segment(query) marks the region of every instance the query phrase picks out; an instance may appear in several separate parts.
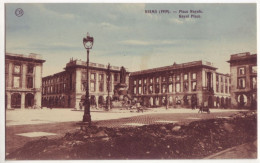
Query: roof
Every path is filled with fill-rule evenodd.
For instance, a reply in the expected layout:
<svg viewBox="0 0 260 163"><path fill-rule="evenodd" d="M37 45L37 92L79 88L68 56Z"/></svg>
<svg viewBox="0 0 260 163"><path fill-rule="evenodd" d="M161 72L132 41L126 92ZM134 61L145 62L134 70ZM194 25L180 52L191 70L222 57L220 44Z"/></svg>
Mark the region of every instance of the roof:
<svg viewBox="0 0 260 163"><path fill-rule="evenodd" d="M245 60L252 60L250 59L255 60L257 59L257 54L250 54L250 52L243 52L245 53L232 54L229 61L226 61L230 63L233 62Z"/></svg>
<svg viewBox="0 0 260 163"><path fill-rule="evenodd" d="M82 67L86 67L87 65L85 61L78 60L76 59L77 60L72 60L66 64L66 68L71 67L77 66ZM89 67L92 68L101 69L106 70L108 66L109 65L107 65L96 63L89 62ZM115 70L113 71L120 71L121 69L121 67L115 66L111 66L110 69L111 71ZM129 72L127 68L125 68L125 69L127 73Z"/></svg>
<svg viewBox="0 0 260 163"><path fill-rule="evenodd" d="M42 55L31 53L28 55L21 54L5 53L5 57L6 59L10 59L22 61L31 61L41 63L45 62L46 61L42 59L41 56Z"/></svg>
<svg viewBox="0 0 260 163"><path fill-rule="evenodd" d="M150 69L139 71L133 72L132 71L131 76L135 75L146 74L150 73L161 72L169 70L173 70L189 68L193 67L197 67L200 66L205 67L216 70L218 68L215 68L211 62L205 61L199 60L201 61L196 61L190 62L179 64L174 63L173 65L162 67Z"/></svg>

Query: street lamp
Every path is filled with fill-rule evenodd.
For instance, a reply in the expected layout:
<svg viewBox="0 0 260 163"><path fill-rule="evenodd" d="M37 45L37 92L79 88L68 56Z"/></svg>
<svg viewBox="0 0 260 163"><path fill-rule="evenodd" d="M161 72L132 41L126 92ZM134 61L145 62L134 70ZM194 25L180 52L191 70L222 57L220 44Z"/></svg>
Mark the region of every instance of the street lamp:
<svg viewBox="0 0 260 163"><path fill-rule="evenodd" d="M87 48L87 78L86 91L85 104L84 109L83 122L88 122L90 126L91 122L90 108L89 93L89 49L93 49L92 48L94 42L94 38L88 35L90 34L88 32L87 35L84 39L83 37L83 44L85 48L86 50Z"/></svg>
<svg viewBox="0 0 260 163"><path fill-rule="evenodd" d="M107 72L107 89L108 93L106 110L110 110L110 95L109 94L110 90L110 86L111 72L110 70L111 68L110 64L108 64L107 70L106 74Z"/></svg>

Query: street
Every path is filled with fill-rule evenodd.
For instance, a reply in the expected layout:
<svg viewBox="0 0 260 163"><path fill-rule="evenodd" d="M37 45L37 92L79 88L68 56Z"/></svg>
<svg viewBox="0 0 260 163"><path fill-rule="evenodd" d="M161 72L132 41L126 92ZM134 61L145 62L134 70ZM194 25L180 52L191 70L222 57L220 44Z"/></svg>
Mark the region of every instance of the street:
<svg viewBox="0 0 260 163"><path fill-rule="evenodd" d="M18 148L23 146L26 142L38 139L43 136L50 138L55 138L64 136L65 133L74 131L79 130L79 126L76 125L76 122L82 121L83 111L73 111L69 109L42 109L40 110L14 110L6 112L6 152L7 154ZM227 118L231 115L237 113L242 110L215 109L211 109L211 114L203 113L198 113L198 110L184 109L171 109L165 110L165 108L157 108L155 109L149 109L143 113L131 112L128 110L119 110L115 109L108 112L97 110L92 110L91 114L92 118L93 125L101 126L106 127L130 127L146 125L152 124L167 123L183 123L200 120L206 119L219 118Z"/></svg>

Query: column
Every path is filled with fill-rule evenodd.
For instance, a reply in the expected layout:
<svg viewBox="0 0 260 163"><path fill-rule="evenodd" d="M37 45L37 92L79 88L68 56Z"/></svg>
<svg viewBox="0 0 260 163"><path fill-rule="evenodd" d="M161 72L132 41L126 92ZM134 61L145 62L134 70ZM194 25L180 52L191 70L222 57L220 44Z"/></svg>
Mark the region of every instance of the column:
<svg viewBox="0 0 260 163"><path fill-rule="evenodd" d="M212 78L213 82L212 80L213 88L214 92L216 92L216 73L214 71L212 74L213 77ZM214 101L215 101L215 100L214 99Z"/></svg>
<svg viewBox="0 0 260 163"><path fill-rule="evenodd" d="M96 95L95 97L96 103L96 108L98 108L98 97L100 96Z"/></svg>
<svg viewBox="0 0 260 163"><path fill-rule="evenodd" d="M98 82L99 78L99 73L98 72L94 73L96 74L96 76L95 80L96 78L95 83L95 91L96 93L99 92L99 86Z"/></svg>
<svg viewBox="0 0 260 163"><path fill-rule="evenodd" d="M7 98L7 108L5 109L11 109L11 93L10 92L6 92Z"/></svg>
<svg viewBox="0 0 260 163"><path fill-rule="evenodd" d="M184 75L183 73L180 73L180 92L184 92L183 82L184 80L183 81Z"/></svg>
<svg viewBox="0 0 260 163"><path fill-rule="evenodd" d="M24 109L25 107L25 93L23 91L21 94L21 109Z"/></svg>
<svg viewBox="0 0 260 163"><path fill-rule="evenodd" d="M42 83L42 66L40 65L36 65L35 68L34 84L34 88L39 89L41 89Z"/></svg>
<svg viewBox="0 0 260 163"><path fill-rule="evenodd" d="M206 87L206 73L204 69L202 69L202 87ZM198 83L197 84L198 86Z"/></svg>
<svg viewBox="0 0 260 163"><path fill-rule="evenodd" d="M81 74L82 76L81 71L80 69L76 69L76 80L75 78L76 84L76 89L75 87L76 94L79 93L81 93Z"/></svg>
<svg viewBox="0 0 260 163"><path fill-rule="evenodd" d="M27 65L23 63L21 68L22 78L22 88L26 88L26 73ZM37 73L38 72L34 73L37 74Z"/></svg>
<svg viewBox="0 0 260 163"><path fill-rule="evenodd" d="M75 100L75 106L74 109L76 109L76 110L80 110L80 106L79 106L80 100L81 100L81 97L78 98L78 96L77 95L75 95L76 97L75 97L76 100ZM84 110L84 105L82 106L82 110ZM80 95L79 95L80 96Z"/></svg>
<svg viewBox="0 0 260 163"><path fill-rule="evenodd" d="M109 94L111 98L114 88L114 74L111 73L110 81L111 87L110 94Z"/></svg>
<svg viewBox="0 0 260 163"><path fill-rule="evenodd" d="M12 83L13 79L12 76L13 68L13 64L14 63L10 62L9 62L8 66L9 64L8 73L8 83L6 83L6 87L12 87Z"/></svg>
<svg viewBox="0 0 260 163"><path fill-rule="evenodd" d="M104 95L107 94L107 76L108 75L104 74L104 82L103 93Z"/></svg>
<svg viewBox="0 0 260 163"><path fill-rule="evenodd" d="M192 85L191 81L192 77L190 71L188 74L188 83L189 87L188 88L188 92L192 92Z"/></svg>
<svg viewBox="0 0 260 163"><path fill-rule="evenodd" d="M35 103L38 107L42 107L41 98L41 92L36 92L34 96L34 101Z"/></svg>

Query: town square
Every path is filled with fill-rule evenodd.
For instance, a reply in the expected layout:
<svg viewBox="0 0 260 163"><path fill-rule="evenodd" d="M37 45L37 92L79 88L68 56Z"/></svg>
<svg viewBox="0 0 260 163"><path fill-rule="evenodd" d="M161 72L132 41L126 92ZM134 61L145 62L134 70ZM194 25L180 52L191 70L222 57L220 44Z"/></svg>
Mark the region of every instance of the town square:
<svg viewBox="0 0 260 163"><path fill-rule="evenodd" d="M256 3L207 4L125 3L90 3L76 4L6 3L6 44L4 68L5 75L4 109L5 113L5 160L92 160L187 159L257 159L257 65L256 30ZM240 14L240 20L233 19Z"/></svg>

